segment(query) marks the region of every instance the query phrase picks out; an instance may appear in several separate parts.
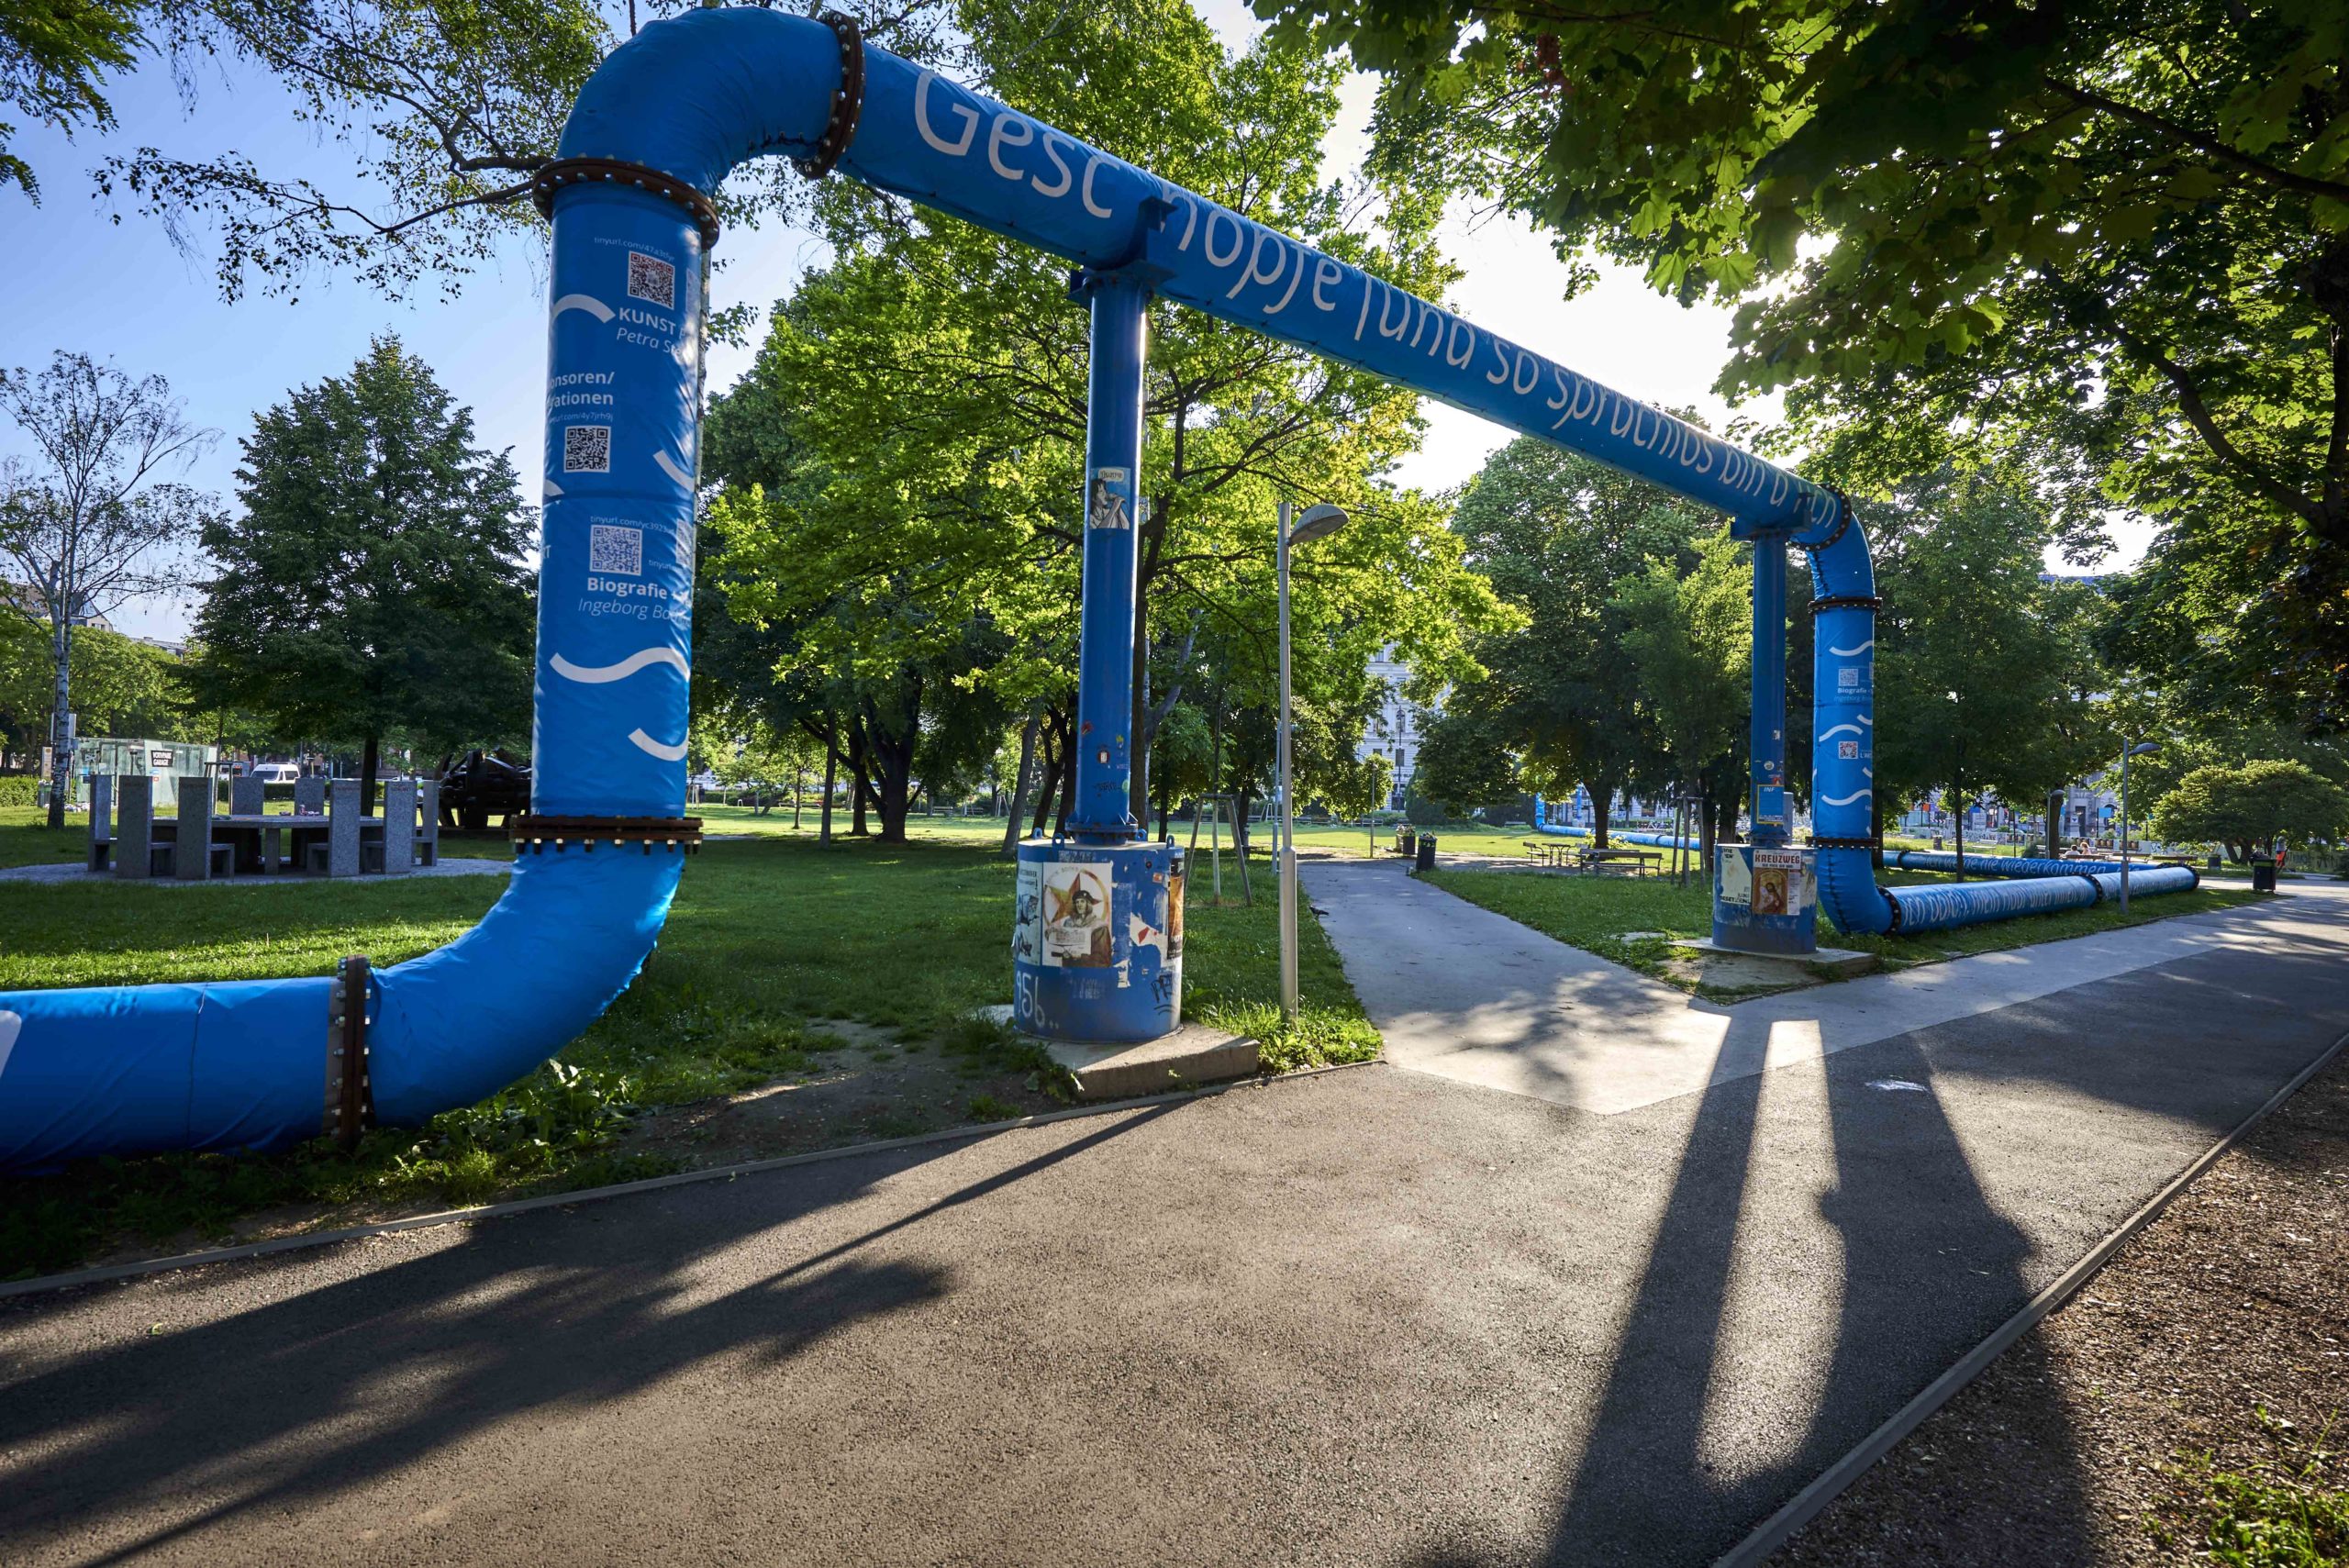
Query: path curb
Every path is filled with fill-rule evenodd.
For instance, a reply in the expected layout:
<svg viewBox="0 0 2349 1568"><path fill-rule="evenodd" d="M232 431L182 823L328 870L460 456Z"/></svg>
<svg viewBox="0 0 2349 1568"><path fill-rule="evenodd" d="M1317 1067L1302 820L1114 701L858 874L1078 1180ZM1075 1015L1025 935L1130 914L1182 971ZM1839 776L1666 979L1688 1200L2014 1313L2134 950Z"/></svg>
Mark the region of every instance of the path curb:
<svg viewBox="0 0 2349 1568"><path fill-rule="evenodd" d="M2163 1213L2180 1194L2349 1047L2349 1034L2343 1035L2285 1084L2269 1099L2188 1165L2159 1192L1999 1327L1805 1487L1738 1544L1715 1560L1714 1568L1753 1568L1782 1546L1890 1451L1987 1368L2009 1348L2085 1286L2119 1250Z"/></svg>
<svg viewBox="0 0 2349 1568"><path fill-rule="evenodd" d="M1075 1119L1109 1116L1384 1064L1382 1057L1364 1062L1340 1063L1119 1101L1083 1106L1016 1118L642 1179L638 1181L551 1194L161 1258L96 1267L0 1284L2 1300L388 1235L408 1230L467 1223L820 1162L944 1142L972 1140L1006 1132Z"/></svg>

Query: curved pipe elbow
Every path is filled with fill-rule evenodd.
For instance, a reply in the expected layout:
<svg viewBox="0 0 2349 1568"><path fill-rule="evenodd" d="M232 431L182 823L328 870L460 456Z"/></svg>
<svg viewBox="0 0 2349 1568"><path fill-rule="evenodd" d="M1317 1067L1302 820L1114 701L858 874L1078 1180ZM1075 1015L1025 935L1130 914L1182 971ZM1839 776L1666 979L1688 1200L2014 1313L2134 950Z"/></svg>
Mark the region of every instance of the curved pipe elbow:
<svg viewBox="0 0 2349 1568"><path fill-rule="evenodd" d="M682 873L682 852L609 845L590 852L576 848L521 856L507 892L475 928L447 947L380 973L381 999L367 1033L375 1118L384 1125L416 1125L451 1106L472 1104L527 1074L584 1030L630 984L655 946Z"/></svg>

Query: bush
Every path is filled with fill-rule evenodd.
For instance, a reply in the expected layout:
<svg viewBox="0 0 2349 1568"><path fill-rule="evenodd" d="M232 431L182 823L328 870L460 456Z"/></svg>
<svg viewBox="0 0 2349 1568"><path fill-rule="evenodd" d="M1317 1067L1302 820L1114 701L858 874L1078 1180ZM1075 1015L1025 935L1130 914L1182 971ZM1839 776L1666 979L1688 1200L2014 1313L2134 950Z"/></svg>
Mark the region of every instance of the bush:
<svg viewBox="0 0 2349 1568"><path fill-rule="evenodd" d="M1406 803L1405 818L1415 827L1430 827L1442 825L1447 819L1447 813L1441 805L1415 793Z"/></svg>
<svg viewBox="0 0 2349 1568"><path fill-rule="evenodd" d="M36 775L28 774L0 775L0 806L30 806L38 804L39 781Z"/></svg>

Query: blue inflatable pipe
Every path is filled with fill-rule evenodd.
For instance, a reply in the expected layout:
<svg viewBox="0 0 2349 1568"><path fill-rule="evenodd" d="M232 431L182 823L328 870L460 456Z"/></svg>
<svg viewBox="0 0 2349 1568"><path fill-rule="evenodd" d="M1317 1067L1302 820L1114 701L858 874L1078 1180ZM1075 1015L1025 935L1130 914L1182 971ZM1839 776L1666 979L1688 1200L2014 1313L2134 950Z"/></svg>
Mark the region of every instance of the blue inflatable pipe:
<svg viewBox="0 0 2349 1568"><path fill-rule="evenodd" d="M583 91L536 194L553 219L533 812L540 820L607 823L609 834L674 819L684 795L705 272L718 221L709 200L733 166L755 155L792 155L812 175L831 169L1228 321L1343 361L1644 478L1729 516L1742 537L1783 539L1809 552L1820 633L1813 813L1834 847L1820 854L1824 902L1845 930L1921 929L2020 913L2002 905L2037 884L1878 891L1865 850L1871 753L1873 576L1863 534L1841 497L1413 295L823 23L774 10L697 9L650 25L605 61ZM504 896L476 929L445 950L373 974L360 996L339 979L0 993L0 1170L42 1170L76 1157L172 1149L273 1150L339 1129L334 1091L353 1015L364 1017L364 1079L375 1121L408 1126L508 1084L573 1040L630 983L658 938L683 862L656 834L621 843L573 825L568 848L523 854Z"/></svg>
<svg viewBox="0 0 2349 1568"><path fill-rule="evenodd" d="M2119 862L1968 855L1963 862L1964 875L1999 878L2025 878L2120 872ZM1961 871L1959 857L1953 852L1901 851L1887 852L1886 862L1895 869L1954 874ZM2132 867L2132 892L2135 880L2152 867L2140 864Z"/></svg>

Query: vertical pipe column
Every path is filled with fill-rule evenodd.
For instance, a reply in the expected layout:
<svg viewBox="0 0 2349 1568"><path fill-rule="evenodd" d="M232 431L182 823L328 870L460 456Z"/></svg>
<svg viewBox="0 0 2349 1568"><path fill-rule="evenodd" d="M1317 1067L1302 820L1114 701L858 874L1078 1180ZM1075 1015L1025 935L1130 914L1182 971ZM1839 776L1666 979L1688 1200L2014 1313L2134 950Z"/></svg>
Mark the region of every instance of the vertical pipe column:
<svg viewBox="0 0 2349 1568"><path fill-rule="evenodd" d="M685 798L705 244L694 218L676 203L627 185L599 182L565 192L553 220L532 809L551 816L674 816Z"/></svg>
<svg viewBox="0 0 2349 1568"><path fill-rule="evenodd" d="M1787 546L1782 535L1764 530L1753 537L1753 626L1749 756L1753 845L1776 848L1789 842L1785 782Z"/></svg>
<svg viewBox="0 0 2349 1568"><path fill-rule="evenodd" d="M1180 1019L1184 853L1171 842L1149 843L1130 810L1132 694L1136 628L1138 504L1148 284L1131 274L1085 272L1074 277L1071 293L1092 311L1077 709L1076 797L1067 841L1030 840L1019 847L1015 895L1013 1024L1018 1030L1054 1042L1089 1048L1154 1040L1174 1030Z"/></svg>
<svg viewBox="0 0 2349 1568"><path fill-rule="evenodd" d="M1138 557L1136 532L1148 288L1130 276L1088 272L1075 285L1091 308L1086 476L1079 662L1076 797L1070 824L1078 838L1125 841L1141 835L1130 811L1132 698Z"/></svg>

